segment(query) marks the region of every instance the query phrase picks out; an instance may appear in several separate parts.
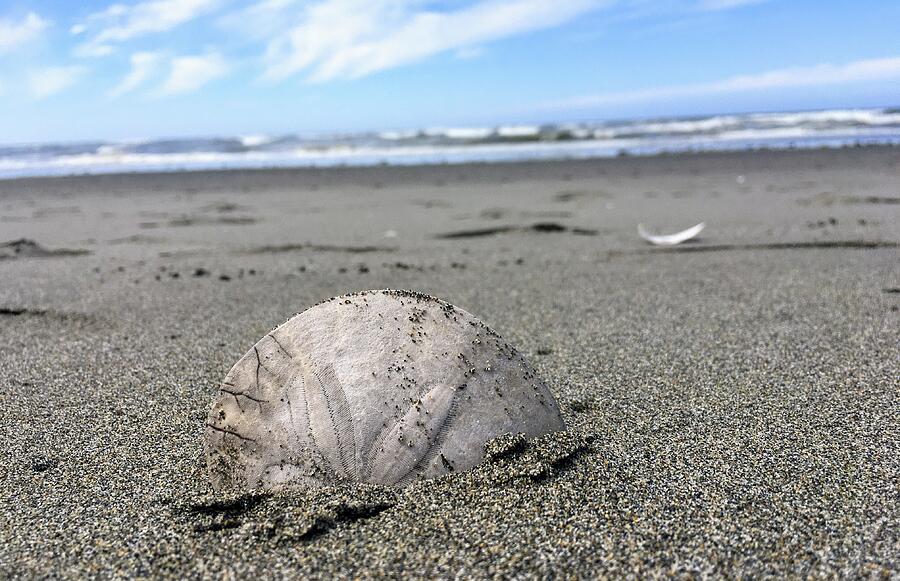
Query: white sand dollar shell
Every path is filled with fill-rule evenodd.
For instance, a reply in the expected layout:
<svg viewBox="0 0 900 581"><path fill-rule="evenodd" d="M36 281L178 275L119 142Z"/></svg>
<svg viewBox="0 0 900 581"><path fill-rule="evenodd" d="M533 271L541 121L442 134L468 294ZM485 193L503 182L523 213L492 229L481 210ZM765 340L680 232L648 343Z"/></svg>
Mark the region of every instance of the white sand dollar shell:
<svg viewBox="0 0 900 581"><path fill-rule="evenodd" d="M208 417L205 444L210 478L217 491L290 486L320 486L347 480L401 486L421 477L428 478L473 467L483 458L485 442L504 433L523 433L528 437L565 429L557 404L547 387L518 353L475 316L431 296L407 291L378 290L332 298L298 314L262 338L228 373Z"/></svg>

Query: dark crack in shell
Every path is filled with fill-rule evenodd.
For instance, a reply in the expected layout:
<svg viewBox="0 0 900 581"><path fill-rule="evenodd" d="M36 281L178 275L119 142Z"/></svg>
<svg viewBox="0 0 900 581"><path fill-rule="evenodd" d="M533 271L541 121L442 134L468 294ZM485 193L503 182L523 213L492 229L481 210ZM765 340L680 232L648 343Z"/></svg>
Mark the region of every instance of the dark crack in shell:
<svg viewBox="0 0 900 581"><path fill-rule="evenodd" d="M287 486L320 486L346 481L403 486L417 478L429 478L474 467L484 456L484 444L498 435L523 433L528 437L565 429L558 405L549 390L519 353L476 317L434 297L408 291L378 290L351 294L327 300L291 318L261 339L228 373L208 417L205 444L210 479L217 490L274 489Z"/></svg>

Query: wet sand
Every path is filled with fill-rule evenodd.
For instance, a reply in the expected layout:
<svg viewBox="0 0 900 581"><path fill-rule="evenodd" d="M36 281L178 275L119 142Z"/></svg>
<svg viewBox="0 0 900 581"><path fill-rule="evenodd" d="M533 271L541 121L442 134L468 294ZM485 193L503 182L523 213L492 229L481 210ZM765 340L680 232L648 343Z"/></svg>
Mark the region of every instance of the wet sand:
<svg viewBox="0 0 900 581"><path fill-rule="evenodd" d="M524 576L890 576L900 572L900 152L896 147L839 150L687 155L588 161L396 168L244 171L0 181L0 466L0 577L145 577ZM357 485L271 495L217 497L206 479L201 441L207 411L229 367L274 325L326 297L369 288L407 288L439 296L479 316L522 352L555 392L570 430L526 444L508 438L493 443L487 460L473 471L394 489ZM669 249L649 248L635 233L637 222L657 231L677 231L703 220L709 225L698 241Z"/></svg>

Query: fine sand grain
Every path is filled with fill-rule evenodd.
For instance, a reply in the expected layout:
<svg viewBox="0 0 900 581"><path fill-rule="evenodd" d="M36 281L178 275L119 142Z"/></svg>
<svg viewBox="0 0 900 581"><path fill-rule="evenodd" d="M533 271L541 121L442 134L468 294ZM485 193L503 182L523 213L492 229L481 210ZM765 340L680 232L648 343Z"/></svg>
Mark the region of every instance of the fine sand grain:
<svg viewBox="0 0 900 581"><path fill-rule="evenodd" d="M522 164L104 176L0 181L0 244L23 240L0 263L0 577L167 577L403 576L646 577L671 575L885 577L900 575L900 204L900 151L888 147L830 151L765 152ZM404 489L348 484L305 492L225 496L212 493L201 447L206 416L223 376L252 344L288 316L330 296L371 288L407 288L441 297L480 317L523 353L556 395L570 431L528 441L512 436L491 442L486 461L471 471L413 484ZM704 220L707 225L699 240L666 250L650 247L635 234L638 222L657 232L675 232Z"/></svg>

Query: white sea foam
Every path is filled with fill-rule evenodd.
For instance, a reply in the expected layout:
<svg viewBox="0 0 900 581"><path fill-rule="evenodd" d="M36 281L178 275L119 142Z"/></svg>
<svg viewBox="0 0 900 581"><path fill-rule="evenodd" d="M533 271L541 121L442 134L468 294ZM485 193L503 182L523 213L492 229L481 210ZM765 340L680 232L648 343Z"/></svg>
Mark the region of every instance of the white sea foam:
<svg viewBox="0 0 900 581"><path fill-rule="evenodd" d="M497 136L511 138L536 136L539 135L541 129L539 126L523 125L518 125L514 126L502 126L496 129Z"/></svg>
<svg viewBox="0 0 900 581"><path fill-rule="evenodd" d="M419 130L406 130L404 131L385 131L378 134L378 138L389 141L396 141L412 139L419 135Z"/></svg>
<svg viewBox="0 0 900 581"><path fill-rule="evenodd" d="M272 142L272 138L269 136L261 134L256 134L254 135L248 135L239 137L240 141L244 147L252 148L267 144Z"/></svg>
<svg viewBox="0 0 900 581"><path fill-rule="evenodd" d="M231 138L150 140L136 140L111 143L0 145L0 177L136 171L140 172L229 168L284 167L347 165L449 163L510 161L540 159L607 157L624 153L643 155L665 152L798 147L837 147L860 143L900 144L900 110L860 109L785 113L760 113L744 115L723 115L689 119L663 119L620 122L560 124L555 126L519 125L445 128L320 137L248 135Z"/></svg>
<svg viewBox="0 0 900 581"><path fill-rule="evenodd" d="M837 125L885 126L894 125L900 125L900 112L877 110L847 109L849 110L836 110L789 113L764 113L747 115L749 121L763 124L784 126L805 125L811 124L830 127Z"/></svg>
<svg viewBox="0 0 900 581"><path fill-rule="evenodd" d="M442 133L444 137L456 140L475 140L484 139L492 135L494 130L492 128L478 127L461 127L457 128L450 128L444 129Z"/></svg>

